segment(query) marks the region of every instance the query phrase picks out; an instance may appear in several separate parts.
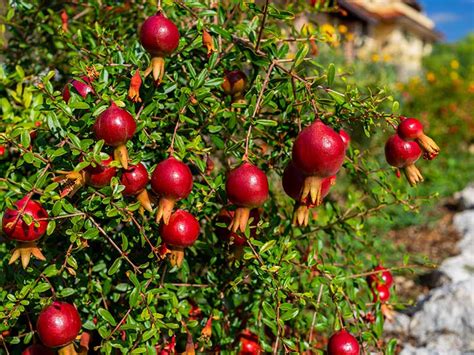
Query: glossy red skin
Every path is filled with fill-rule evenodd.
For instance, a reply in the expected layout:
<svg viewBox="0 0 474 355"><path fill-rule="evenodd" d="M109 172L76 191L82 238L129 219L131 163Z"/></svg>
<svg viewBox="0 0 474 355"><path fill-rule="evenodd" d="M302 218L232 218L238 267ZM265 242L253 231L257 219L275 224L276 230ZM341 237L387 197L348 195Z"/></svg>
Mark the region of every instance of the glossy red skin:
<svg viewBox="0 0 474 355"><path fill-rule="evenodd" d="M78 94L84 98L89 94L95 93L94 92L94 91L91 85L90 86L91 80L90 78L86 76L82 76L81 79L82 81L77 80L73 79L67 84L65 86L62 93L63 99L67 104L70 99L71 95L70 94L70 84L75 89Z"/></svg>
<svg viewBox="0 0 474 355"><path fill-rule="evenodd" d="M294 143L292 154L294 164L298 168L305 174L322 178L328 177L336 174L342 166L345 155L345 145L339 134L330 127L318 120L301 131Z"/></svg>
<svg viewBox="0 0 474 355"><path fill-rule="evenodd" d="M160 232L162 240L168 245L180 247L188 247L194 244L198 237L200 232L200 227L199 223L191 213L183 210L176 210L171 216L168 224L162 224L161 227Z"/></svg>
<svg viewBox="0 0 474 355"><path fill-rule="evenodd" d="M255 334L246 329L242 332L240 336L241 350L240 349L239 355L254 355L261 354L261 348L258 341L258 336Z"/></svg>
<svg viewBox="0 0 474 355"><path fill-rule="evenodd" d="M43 309L40 314L37 321L37 328L38 334L43 344L48 347L53 348L60 347L68 344L74 340L80 332L82 325L80 317L78 312L74 305L65 302L55 301L49 306Z"/></svg>
<svg viewBox="0 0 474 355"><path fill-rule="evenodd" d="M290 161L284 171L282 179L282 183L285 193L294 200L299 201L300 199L300 195L306 176L296 167L292 161ZM331 186L335 183L336 176L330 176L330 177L323 179L321 186L321 198L324 199L329 193ZM313 207L314 205L310 203L307 203L308 207Z"/></svg>
<svg viewBox="0 0 474 355"><path fill-rule="evenodd" d="M244 234L237 232L233 232L226 227L220 227L216 226L215 230L218 237L226 241L230 241L232 239L234 246L242 246L246 245L247 239ZM222 209L219 213L216 219L218 223L229 225L233 218L236 211L230 211L226 209ZM255 227L258 223L260 219L260 213L258 209L253 209L250 213L250 218L253 218L251 225L251 227ZM254 236L256 232L256 228L250 228L250 235Z"/></svg>
<svg viewBox="0 0 474 355"><path fill-rule="evenodd" d="M422 123L418 120L414 118L406 118L399 124L397 130L397 134L404 140L408 141L412 141L420 137L423 133L423 127Z"/></svg>
<svg viewBox="0 0 474 355"><path fill-rule="evenodd" d="M113 160L111 157L110 158L102 161L101 165L96 165L95 167L89 166L85 169L88 174L88 179L87 183L91 186L97 188L101 188L109 185L112 178L116 175L117 169L114 167L109 167L109 165Z"/></svg>
<svg viewBox="0 0 474 355"><path fill-rule="evenodd" d="M416 142L409 142L405 141L396 134L388 139L385 146L385 154L387 162L391 165L395 167L402 168L415 163L422 155L422 150Z"/></svg>
<svg viewBox="0 0 474 355"><path fill-rule="evenodd" d="M344 144L346 149L349 147L351 140L351 139L348 133L342 129L339 132L339 134Z"/></svg>
<svg viewBox="0 0 474 355"><path fill-rule="evenodd" d="M55 353L51 350L44 346L40 344L34 344L25 349L22 353L22 355L54 355Z"/></svg>
<svg viewBox="0 0 474 355"><path fill-rule="evenodd" d="M171 54L175 51L179 44L180 35L177 27L173 22L168 19L161 13L156 13L158 14L148 17L142 25L140 32L140 41L146 51L150 53L154 57L165 57Z"/></svg>
<svg viewBox="0 0 474 355"><path fill-rule="evenodd" d="M377 302L379 300L383 303L388 302L390 298L390 292L388 287L384 284L377 284L379 285L375 285L375 289L372 289L373 298L373 302Z"/></svg>
<svg viewBox="0 0 474 355"><path fill-rule="evenodd" d="M133 166L129 166L128 170L123 172L121 178L121 184L125 186L125 189L121 192L125 196L133 196L139 193L144 190L147 185L149 181L148 171L142 163L137 163L139 164Z"/></svg>
<svg viewBox="0 0 474 355"><path fill-rule="evenodd" d="M328 355L359 355L360 351L360 347L355 337L354 337L344 329L337 332L330 337L328 345Z"/></svg>
<svg viewBox="0 0 474 355"><path fill-rule="evenodd" d="M262 205L268 197L269 190L267 177L264 172L254 165L247 162L244 163L230 172L226 184L226 190L228 199L234 204L238 206L252 208L258 207Z"/></svg>
<svg viewBox="0 0 474 355"><path fill-rule="evenodd" d="M224 92L228 95L234 95L243 92L245 88L247 80L246 75L242 71L238 70L232 71L226 71L224 78L224 82L222 85Z"/></svg>
<svg viewBox="0 0 474 355"><path fill-rule="evenodd" d="M369 285L376 284L380 284L380 283L384 284L389 288L392 286L393 282L393 277L390 271L386 270L383 266L379 265L373 269L375 270L373 271L381 271L380 273L374 274L369 275L367 278Z"/></svg>
<svg viewBox="0 0 474 355"><path fill-rule="evenodd" d="M1 145L0 146L0 156L3 156L5 153L5 146Z"/></svg>
<svg viewBox="0 0 474 355"><path fill-rule="evenodd" d="M97 139L103 139L106 144L114 147L122 145L132 138L136 130L136 123L133 117L127 111L120 108L113 102L111 106L98 116L93 127Z"/></svg>
<svg viewBox="0 0 474 355"><path fill-rule="evenodd" d="M38 240L45 234L48 223L48 214L41 204L31 199L27 203L27 195L15 203L16 209L7 209L4 214L2 221L2 229L9 239L21 242L30 242ZM34 222L29 225L23 221L23 217L17 218L18 215L25 205L24 214L29 214L32 218ZM7 224L17 221L9 228ZM40 219L42 221L36 221Z"/></svg>
<svg viewBox="0 0 474 355"><path fill-rule="evenodd" d="M193 185L193 177L190 168L184 163L178 160L173 157L169 157L157 165L151 176L151 185L154 192L160 196L175 200L179 200L187 197L191 192Z"/></svg>

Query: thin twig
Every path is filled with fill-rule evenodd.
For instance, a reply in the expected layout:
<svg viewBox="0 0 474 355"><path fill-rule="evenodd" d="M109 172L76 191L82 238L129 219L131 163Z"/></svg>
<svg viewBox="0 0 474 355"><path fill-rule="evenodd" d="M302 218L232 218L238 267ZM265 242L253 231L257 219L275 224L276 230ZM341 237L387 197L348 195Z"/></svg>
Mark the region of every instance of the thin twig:
<svg viewBox="0 0 474 355"><path fill-rule="evenodd" d="M258 51L259 47L263 34L263 32L265 25L268 9L268 6L269 0L266 0L263 10L262 23L261 23L257 41L255 49Z"/></svg>

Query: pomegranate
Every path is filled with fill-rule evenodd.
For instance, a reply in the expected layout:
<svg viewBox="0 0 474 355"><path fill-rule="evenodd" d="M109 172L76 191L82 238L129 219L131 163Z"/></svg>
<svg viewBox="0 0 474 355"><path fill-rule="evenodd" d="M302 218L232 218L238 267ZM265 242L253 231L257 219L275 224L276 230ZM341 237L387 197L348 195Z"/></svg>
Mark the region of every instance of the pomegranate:
<svg viewBox="0 0 474 355"><path fill-rule="evenodd" d="M319 120L318 120L301 131L294 143L292 154L294 165L306 176L300 196L300 200L303 204L310 195L310 201L317 206L321 204L322 200L321 187L323 179L335 175L339 170L343 163L345 155L345 145L339 134Z"/></svg>
<svg viewBox="0 0 474 355"><path fill-rule="evenodd" d="M53 303L42 310L37 321L37 328L38 334L43 344L50 348L66 347L74 341L80 332L82 326L80 317L78 312L74 305L65 302L55 301Z"/></svg>
<svg viewBox="0 0 474 355"><path fill-rule="evenodd" d="M264 172L254 165L244 161L244 163L230 172L227 179L226 188L227 196L231 203L235 204L237 207L234 215L229 227L234 233L240 228L240 232L245 232L251 209L261 206L268 197L269 191L267 178Z"/></svg>
<svg viewBox="0 0 474 355"><path fill-rule="evenodd" d="M184 258L184 248L188 247L194 244L198 237L200 232L200 227L199 223L191 213L183 210L177 210L171 215L167 224L162 223L160 232L163 242L169 246L171 253L170 261L172 265L181 266Z"/></svg>
<svg viewBox="0 0 474 355"><path fill-rule="evenodd" d="M367 278L368 283L372 286L374 284L384 284L389 288L392 286L393 282L393 277L390 271L386 269L383 266L379 265L375 267L374 271L381 271L377 273L369 275Z"/></svg>
<svg viewBox="0 0 474 355"><path fill-rule="evenodd" d="M258 337L258 336L247 329L241 332L240 337L240 339L241 349L239 353L241 355L257 355L262 353L262 350L259 344Z"/></svg>
<svg viewBox="0 0 474 355"><path fill-rule="evenodd" d="M119 161L124 169L128 169L128 153L125 143L132 138L136 130L136 123L133 117L126 110L119 108L113 101L110 107L100 114L97 118L93 128L95 134L98 139L103 139L106 144L115 147L114 154L115 160Z"/></svg>
<svg viewBox="0 0 474 355"><path fill-rule="evenodd" d="M3 157L5 154L6 149L4 145L0 145L0 157Z"/></svg>
<svg viewBox="0 0 474 355"><path fill-rule="evenodd" d="M346 329L342 329L331 336L328 343L328 355L359 355L360 351L360 347L355 337L350 334Z"/></svg>
<svg viewBox="0 0 474 355"><path fill-rule="evenodd" d="M123 172L121 178L121 184L125 186L125 189L121 192L125 196L136 196L138 201L140 202L143 208L152 213L152 208L149 196L146 187L148 185L149 179L148 171L142 163L137 163L139 164L133 166L129 166L129 169Z"/></svg>
<svg viewBox="0 0 474 355"><path fill-rule="evenodd" d="M307 226L309 219L309 210L316 205L312 203L306 197L304 202L300 202L300 193L303 187L306 176L290 161L286 168L285 168L282 180L283 187L286 194L296 201L295 209L293 219L293 224L301 226ZM332 176L323 179L321 185L321 200L328 195L331 186L335 185L336 176Z"/></svg>
<svg viewBox="0 0 474 355"><path fill-rule="evenodd" d="M25 196L14 204L15 208L6 210L3 216L2 223L2 230L10 240L20 242L20 245L14 249L9 264L13 263L20 258L22 263L23 268L26 268L32 255L41 260L46 260L40 249L36 245L36 241L40 239L45 233L48 225L48 213L39 202L32 200L30 195ZM24 215L28 215L32 219L32 223L28 224L24 219Z"/></svg>
<svg viewBox="0 0 474 355"><path fill-rule="evenodd" d="M70 91L70 86L71 86L75 89L78 94L84 98L85 98L90 94L94 94L94 91L91 85L92 80L87 76L81 76L81 80L76 80L74 79L70 80L70 82L65 85L62 94L63 99L67 104L69 101L71 96Z"/></svg>
<svg viewBox="0 0 474 355"><path fill-rule="evenodd" d="M421 122L415 118L404 118L398 126L397 130L397 134L404 140L409 141L416 141L420 146L423 149L425 158L431 160L435 158L439 153L440 149L433 139L424 134L423 130L423 126Z"/></svg>
<svg viewBox="0 0 474 355"><path fill-rule="evenodd" d="M385 154L387 162L393 166L402 169L407 179L412 187L418 183L423 181L423 178L415 163L420 157L422 155L422 151L416 142L409 142L405 141L396 134L388 139L385 146Z"/></svg>
<svg viewBox="0 0 474 355"><path fill-rule="evenodd" d="M164 57L171 55L178 48L180 36L179 31L176 25L162 14L159 10L156 15L148 17L142 25L140 32L140 42L145 49L152 57L151 64L144 73L145 77L152 73L156 84L158 85L162 80L164 75Z"/></svg>
<svg viewBox="0 0 474 355"><path fill-rule="evenodd" d="M387 303L390 297L390 292L388 287L384 284L374 284L372 290L373 297L373 301L374 303L380 300L381 303Z"/></svg>
<svg viewBox="0 0 474 355"><path fill-rule="evenodd" d="M247 77L242 71L238 70L232 71L225 71L224 80L222 87L224 93L232 97L232 102L236 102L242 99L243 95L247 82Z"/></svg>
<svg viewBox="0 0 474 355"><path fill-rule="evenodd" d="M40 344L34 344L25 349L21 354L24 355L54 355L55 353L51 350L44 346Z"/></svg>
<svg viewBox="0 0 474 355"><path fill-rule="evenodd" d="M349 135L345 130L341 129L339 132L339 134L345 146L346 150L347 150L350 144L351 140L350 136Z"/></svg>
<svg viewBox="0 0 474 355"><path fill-rule="evenodd" d="M187 165L173 157L169 157L158 164L152 174L151 181L151 185L154 192L160 196L158 211L156 217L156 221L159 222L163 219L164 223L167 225L176 201L186 198L191 192L193 185L193 180L191 171Z"/></svg>

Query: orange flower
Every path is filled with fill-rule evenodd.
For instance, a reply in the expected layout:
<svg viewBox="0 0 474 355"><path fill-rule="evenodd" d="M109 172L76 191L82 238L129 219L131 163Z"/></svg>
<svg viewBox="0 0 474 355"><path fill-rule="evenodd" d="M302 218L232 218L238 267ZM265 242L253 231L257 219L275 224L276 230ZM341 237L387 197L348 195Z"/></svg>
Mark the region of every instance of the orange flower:
<svg viewBox="0 0 474 355"><path fill-rule="evenodd" d="M139 70L137 69L131 80L129 89L128 94L128 98L133 102L140 102L142 101L140 97L139 92L142 82L142 81Z"/></svg>
<svg viewBox="0 0 474 355"><path fill-rule="evenodd" d="M202 41L203 45L207 48L208 53L208 57L210 57L213 52L216 51L214 45L213 39L211 35L205 30L203 30L202 37Z"/></svg>
<svg viewBox="0 0 474 355"><path fill-rule="evenodd" d="M64 32L68 32L68 16L65 10L62 10L60 15L61 17L62 24L62 28Z"/></svg>

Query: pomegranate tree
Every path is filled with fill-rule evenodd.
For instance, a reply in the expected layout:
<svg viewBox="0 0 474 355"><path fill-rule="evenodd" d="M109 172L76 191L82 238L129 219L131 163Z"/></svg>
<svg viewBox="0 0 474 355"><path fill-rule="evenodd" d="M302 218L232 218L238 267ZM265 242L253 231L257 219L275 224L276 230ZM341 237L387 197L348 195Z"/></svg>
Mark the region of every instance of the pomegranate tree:
<svg viewBox="0 0 474 355"><path fill-rule="evenodd" d="M13 252L8 264L13 263L20 258L23 268L27 267L32 255L41 260L46 260L40 249L37 247L36 242L45 234L48 223L48 213L39 202L32 200L31 195L27 195L15 203L12 209L8 208L3 215L2 224L2 230L9 239L19 243Z"/></svg>
<svg viewBox="0 0 474 355"><path fill-rule="evenodd" d="M420 146L424 152L425 158L431 160L435 158L439 153L440 149L433 139L424 134L423 127L421 122L415 118L404 118L400 123L397 129L397 133L403 140L410 141L416 141Z"/></svg>
<svg viewBox="0 0 474 355"><path fill-rule="evenodd" d="M152 174L151 181L152 190L159 196L159 204L156 219L157 223L163 220L165 224L168 224L170 217L176 201L186 198L191 192L193 185L193 180L191 171L187 165L173 157L169 157L158 164Z"/></svg>
<svg viewBox="0 0 474 355"><path fill-rule="evenodd" d="M350 334L346 329L342 329L331 336L329 340L327 352L328 352L328 355L360 355L360 347L355 337Z"/></svg>
<svg viewBox="0 0 474 355"><path fill-rule="evenodd" d="M126 146L127 141L132 138L136 130L136 122L129 112L120 108L113 102L112 102L109 108L108 108L98 116L93 127L97 139L103 139L106 145L114 147L114 156L115 160L119 161L124 169L128 169L128 152Z"/></svg>
<svg viewBox="0 0 474 355"><path fill-rule="evenodd" d="M238 167L234 169L229 173L226 184L226 188L227 196L230 202L237 206L235 213L229 227L235 233L239 228L241 232L245 232L250 215L250 211L254 208L262 206L267 199L269 191L267 178L264 172L254 165L248 162L245 162Z"/></svg>
<svg viewBox="0 0 474 355"><path fill-rule="evenodd" d="M149 196L146 187L149 181L149 177L148 172L146 168L142 163L138 163L138 164L128 167L128 170L123 171L120 181L120 183L126 187L121 193L125 196L135 196L140 203L143 208L152 213L152 208Z"/></svg>
<svg viewBox="0 0 474 355"><path fill-rule="evenodd" d="M423 177L418 169L415 165L416 161L422 156L422 152L417 143L412 141L410 142L405 141L396 134L388 139L385 146L385 153L386 159L389 164L402 170L411 186L414 186L418 183L423 181Z"/></svg>
<svg viewBox="0 0 474 355"><path fill-rule="evenodd" d="M344 160L346 147L339 134L319 120L302 130L294 142L292 154L294 165L306 176L303 185L300 195L300 202L305 203L307 197L310 196L310 202L317 206L321 204L322 200L321 188L323 179L336 175L342 165Z"/></svg>

